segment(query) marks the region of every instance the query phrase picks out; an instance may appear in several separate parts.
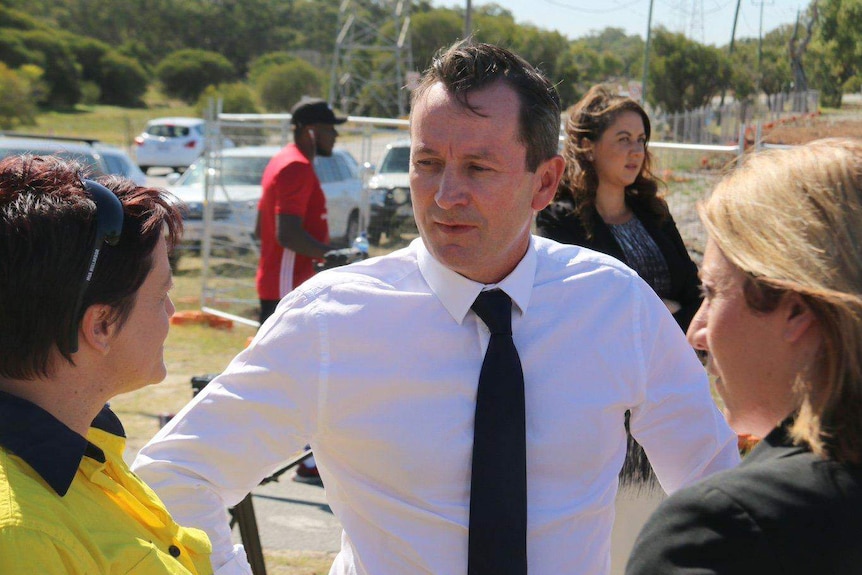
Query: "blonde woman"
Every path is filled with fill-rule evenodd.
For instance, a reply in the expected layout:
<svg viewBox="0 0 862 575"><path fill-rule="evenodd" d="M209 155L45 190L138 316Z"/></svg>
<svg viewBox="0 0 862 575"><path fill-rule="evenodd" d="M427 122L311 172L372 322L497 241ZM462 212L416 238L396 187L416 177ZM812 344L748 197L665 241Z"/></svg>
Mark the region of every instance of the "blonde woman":
<svg viewBox="0 0 862 575"><path fill-rule="evenodd" d="M710 235L701 272L706 299L688 329L689 342L708 356L707 367L714 376L726 407L726 418L737 433L764 437L738 468L713 476L668 498L656 511L639 536L625 573L632 575L662 573L845 575L862 572L862 221L862 140L824 139L791 150L769 151L752 157L719 184L699 213Z"/></svg>

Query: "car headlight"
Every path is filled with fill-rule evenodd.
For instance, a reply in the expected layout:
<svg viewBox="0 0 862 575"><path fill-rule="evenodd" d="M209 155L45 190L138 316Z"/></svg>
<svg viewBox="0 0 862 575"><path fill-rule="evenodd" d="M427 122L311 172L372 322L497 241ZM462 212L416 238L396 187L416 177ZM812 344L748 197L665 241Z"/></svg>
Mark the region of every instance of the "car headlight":
<svg viewBox="0 0 862 575"><path fill-rule="evenodd" d="M410 192L408 188L394 188L391 193L393 202L397 205L401 205L406 203L410 197Z"/></svg>

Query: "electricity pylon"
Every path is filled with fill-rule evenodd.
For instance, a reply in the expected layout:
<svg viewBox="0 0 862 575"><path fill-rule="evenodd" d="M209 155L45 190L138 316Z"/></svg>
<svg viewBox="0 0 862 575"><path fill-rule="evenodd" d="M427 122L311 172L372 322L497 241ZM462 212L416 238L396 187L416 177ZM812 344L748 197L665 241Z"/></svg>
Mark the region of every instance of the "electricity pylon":
<svg viewBox="0 0 862 575"><path fill-rule="evenodd" d="M403 117L408 111L408 93L405 87L409 74L414 70L410 37L410 0L343 0L339 9L339 32L336 40L332 62L329 98L331 104L352 115L369 115L396 114Z"/></svg>

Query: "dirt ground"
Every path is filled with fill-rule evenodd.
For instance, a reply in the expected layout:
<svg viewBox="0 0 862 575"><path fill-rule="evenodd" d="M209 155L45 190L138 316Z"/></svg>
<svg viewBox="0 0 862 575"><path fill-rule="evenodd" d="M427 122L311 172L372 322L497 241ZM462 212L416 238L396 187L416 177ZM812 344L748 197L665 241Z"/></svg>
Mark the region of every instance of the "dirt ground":
<svg viewBox="0 0 862 575"><path fill-rule="evenodd" d="M816 114L804 116L782 123L775 123L770 128L768 124L764 125L764 132L763 139L766 143L775 144L801 144L813 140L828 137L849 137L862 138L862 106L843 107L841 111L827 114Z"/></svg>

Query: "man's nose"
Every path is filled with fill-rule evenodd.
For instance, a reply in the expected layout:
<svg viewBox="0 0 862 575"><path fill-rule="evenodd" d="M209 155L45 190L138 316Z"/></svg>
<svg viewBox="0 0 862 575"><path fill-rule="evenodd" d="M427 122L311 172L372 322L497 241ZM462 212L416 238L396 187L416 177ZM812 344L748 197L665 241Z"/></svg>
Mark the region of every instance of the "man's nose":
<svg viewBox="0 0 862 575"><path fill-rule="evenodd" d="M442 209L449 209L455 206L466 204L468 199L467 189L463 180L454 169L449 168L445 168L440 177L437 190L435 196L435 201Z"/></svg>

